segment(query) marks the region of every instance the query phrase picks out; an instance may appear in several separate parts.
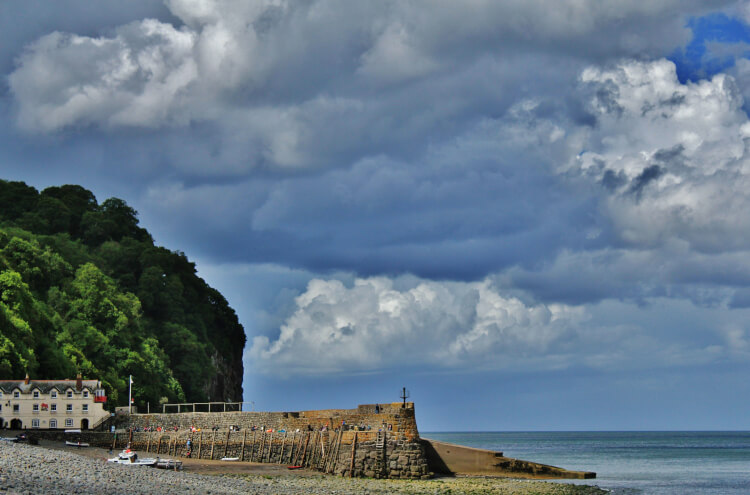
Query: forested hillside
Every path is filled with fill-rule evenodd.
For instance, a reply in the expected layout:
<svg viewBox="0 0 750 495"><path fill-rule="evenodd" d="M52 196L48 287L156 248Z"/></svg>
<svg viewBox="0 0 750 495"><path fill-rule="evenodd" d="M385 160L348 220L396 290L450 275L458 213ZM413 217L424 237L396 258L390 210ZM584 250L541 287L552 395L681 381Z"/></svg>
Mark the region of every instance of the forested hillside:
<svg viewBox="0 0 750 495"><path fill-rule="evenodd" d="M75 184L48 188L40 192L24 183L0 180L0 379L22 378L27 372L34 379L70 378L80 371L86 378L103 380L110 397L110 406L127 404L128 375L133 375L135 403L156 405L164 401L242 400L242 352L245 342L244 330L223 296L197 276L195 266L182 253L155 246L151 235L138 225L137 212L120 199L111 198L99 204L91 192Z"/></svg>

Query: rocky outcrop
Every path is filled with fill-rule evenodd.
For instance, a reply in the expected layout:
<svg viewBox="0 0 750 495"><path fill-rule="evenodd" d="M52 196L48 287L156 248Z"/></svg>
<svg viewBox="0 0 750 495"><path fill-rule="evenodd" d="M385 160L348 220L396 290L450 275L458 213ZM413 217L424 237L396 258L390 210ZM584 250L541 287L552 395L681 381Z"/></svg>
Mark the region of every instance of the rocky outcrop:
<svg viewBox="0 0 750 495"><path fill-rule="evenodd" d="M234 402L241 402L243 399L242 381L243 377L242 346L236 346L234 352L229 355L222 355L217 351L210 358L216 372L210 379L206 387L206 394L209 401L214 401L223 402L228 400Z"/></svg>

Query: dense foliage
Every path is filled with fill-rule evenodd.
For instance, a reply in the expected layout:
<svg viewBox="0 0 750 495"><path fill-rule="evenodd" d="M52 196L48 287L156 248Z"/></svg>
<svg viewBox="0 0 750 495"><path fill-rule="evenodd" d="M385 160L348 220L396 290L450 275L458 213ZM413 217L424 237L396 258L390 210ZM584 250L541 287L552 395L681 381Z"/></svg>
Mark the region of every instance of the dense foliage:
<svg viewBox="0 0 750 495"><path fill-rule="evenodd" d="M227 397L210 397L209 383L220 372L219 361L241 367L241 351L245 343L244 330L224 298L196 275L195 266L181 253L155 246L149 232L138 226L137 213L123 201L114 197L99 204L91 192L79 186L67 185L39 191L23 183L0 181L0 379L20 379L28 372L34 379L74 377L80 371L85 377L102 379L110 396L110 405L124 405L127 401L129 375L133 374L135 403L223 400Z"/></svg>

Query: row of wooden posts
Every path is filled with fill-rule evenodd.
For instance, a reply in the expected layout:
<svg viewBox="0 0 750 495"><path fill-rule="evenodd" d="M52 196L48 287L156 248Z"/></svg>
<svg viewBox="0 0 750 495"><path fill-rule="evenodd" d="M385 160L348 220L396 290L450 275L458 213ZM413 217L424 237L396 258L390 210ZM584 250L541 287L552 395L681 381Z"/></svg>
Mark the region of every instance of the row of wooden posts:
<svg viewBox="0 0 750 495"><path fill-rule="evenodd" d="M340 463L339 457L344 430L340 430L324 439L323 432L294 432L287 445L288 433L284 432L282 440L281 450L277 463L282 465L285 461L291 465L313 468L327 473L335 473ZM266 444L266 432L261 431L260 447L256 453L255 448L257 431L253 431L249 461L270 463L274 432L269 433L267 445L268 449L264 452ZM148 435L146 446L146 452L151 454L151 448L155 447L154 453L161 453L161 448L164 437L167 436L167 455L177 455L179 439L181 445L187 438L180 439L180 435L167 435L159 432L157 442L152 442L152 435ZM354 466L357 444L357 432L353 431L354 435L352 440L349 470L349 477L353 475ZM213 459L216 447L216 439L218 431L214 431L211 438L209 459ZM203 452L203 431L199 432L196 458L200 459ZM244 462L247 437L247 431L244 431L242 441L239 460ZM227 457L231 430L227 430L222 457ZM133 432L129 433L129 441L132 445ZM115 449L116 436L112 443ZM193 433L189 437L193 442Z"/></svg>

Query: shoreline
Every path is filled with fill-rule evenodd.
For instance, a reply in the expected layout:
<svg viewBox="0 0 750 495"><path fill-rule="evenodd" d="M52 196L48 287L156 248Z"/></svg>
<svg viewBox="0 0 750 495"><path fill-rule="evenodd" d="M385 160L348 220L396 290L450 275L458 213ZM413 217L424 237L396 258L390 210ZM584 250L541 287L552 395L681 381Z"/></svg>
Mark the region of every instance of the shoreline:
<svg viewBox="0 0 750 495"><path fill-rule="evenodd" d="M111 456L106 449L66 447L58 442L43 441L37 446L0 441L0 489L8 493L51 494L126 492L133 494L178 494L193 493L232 494L247 493L291 495L314 494L357 494L365 492L372 494L401 494L430 495L448 493L520 495L602 495L608 492L592 485L577 485L555 482L483 477L439 477L428 480L396 480L342 477L326 475L310 470L287 470L285 465L191 459L181 458L185 470L177 472L138 466L107 465L105 458Z"/></svg>

